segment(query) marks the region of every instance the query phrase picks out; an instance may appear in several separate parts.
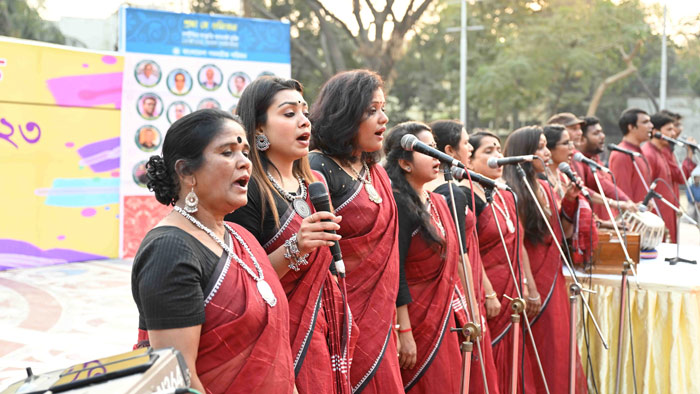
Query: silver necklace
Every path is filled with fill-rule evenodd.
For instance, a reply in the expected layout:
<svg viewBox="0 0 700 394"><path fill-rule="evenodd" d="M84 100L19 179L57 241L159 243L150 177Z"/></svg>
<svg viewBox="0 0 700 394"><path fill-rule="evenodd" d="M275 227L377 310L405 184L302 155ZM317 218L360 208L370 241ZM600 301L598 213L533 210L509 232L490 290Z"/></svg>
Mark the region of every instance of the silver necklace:
<svg viewBox="0 0 700 394"><path fill-rule="evenodd" d="M369 168L364 160L362 163L366 176L364 177L362 176L350 165L351 170L360 182L362 182L370 200L375 203L378 204L382 203L382 199L377 190L373 187L371 174Z"/></svg>
<svg viewBox="0 0 700 394"><path fill-rule="evenodd" d="M259 293L263 299L270 307L274 307L277 303L277 299L271 287L264 279L264 274L261 267L249 247L245 242L228 224L224 223L226 230L241 244L248 254L254 265L257 271L257 275L234 253L232 249L210 230L195 218L178 206L174 206L174 210L182 215L200 229L205 232L221 246L224 251L232 258L255 280L257 287Z"/></svg>
<svg viewBox="0 0 700 394"><path fill-rule="evenodd" d="M429 212L431 217L435 222L443 237L444 238L446 234L444 227L440 219L436 209L432 203L428 192L424 191L424 193L428 207Z"/></svg>
<svg viewBox="0 0 700 394"><path fill-rule="evenodd" d="M265 172L268 178L277 192L281 195L287 200L292 203L293 209L303 218L308 217L311 213L310 207L306 202L306 187L302 178L300 177L297 178L301 191L301 195L293 195L282 188L272 176L269 172Z"/></svg>
<svg viewBox="0 0 700 394"><path fill-rule="evenodd" d="M511 219L504 199L498 190L495 190L495 193L499 198L503 207L502 209L495 201L494 199L493 203L494 207L502 214L506 222L507 229L511 233L515 232L515 228L514 224Z"/></svg>

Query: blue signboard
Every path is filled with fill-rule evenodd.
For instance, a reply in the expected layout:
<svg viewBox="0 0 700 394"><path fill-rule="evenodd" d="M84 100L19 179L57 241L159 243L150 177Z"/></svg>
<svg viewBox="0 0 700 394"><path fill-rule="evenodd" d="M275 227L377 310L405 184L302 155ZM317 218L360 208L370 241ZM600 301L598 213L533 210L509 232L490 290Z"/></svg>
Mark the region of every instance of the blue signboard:
<svg viewBox="0 0 700 394"><path fill-rule="evenodd" d="M223 59L245 61L256 61L280 63L290 63L290 23L277 21L202 14L184 14L127 7L122 7L120 11L120 50L130 52Z"/></svg>

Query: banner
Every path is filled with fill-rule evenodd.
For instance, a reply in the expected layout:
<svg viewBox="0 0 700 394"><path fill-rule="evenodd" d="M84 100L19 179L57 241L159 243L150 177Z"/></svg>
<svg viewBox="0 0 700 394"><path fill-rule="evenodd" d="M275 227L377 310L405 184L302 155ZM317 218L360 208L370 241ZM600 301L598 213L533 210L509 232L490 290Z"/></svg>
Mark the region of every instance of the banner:
<svg viewBox="0 0 700 394"><path fill-rule="evenodd" d="M79 50L27 41L0 37L0 176L3 192L0 217L0 270L96 259L117 257L119 221L119 146L121 94L123 58L112 53Z"/></svg>
<svg viewBox="0 0 700 394"><path fill-rule="evenodd" d="M151 155L160 154L163 140L170 125L183 116L202 108L218 108L233 112L241 94L251 81L262 75L276 75L290 78L289 25L281 22L209 15L183 14L123 7L120 11L121 39L120 48L125 48L121 124L121 175L122 209L120 254L124 257L133 257L143 237L171 208L158 203L148 189L145 165Z"/></svg>

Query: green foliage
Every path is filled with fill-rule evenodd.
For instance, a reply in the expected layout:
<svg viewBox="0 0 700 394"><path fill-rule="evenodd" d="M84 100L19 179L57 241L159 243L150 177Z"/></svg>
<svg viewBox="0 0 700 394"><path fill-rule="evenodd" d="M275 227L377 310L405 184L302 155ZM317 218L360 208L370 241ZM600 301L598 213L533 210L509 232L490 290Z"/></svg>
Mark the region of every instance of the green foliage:
<svg viewBox="0 0 700 394"><path fill-rule="evenodd" d="M66 39L60 31L54 24L45 21L41 19L36 10L30 7L25 0L4 0L0 2L0 35L6 36L62 44L66 43Z"/></svg>

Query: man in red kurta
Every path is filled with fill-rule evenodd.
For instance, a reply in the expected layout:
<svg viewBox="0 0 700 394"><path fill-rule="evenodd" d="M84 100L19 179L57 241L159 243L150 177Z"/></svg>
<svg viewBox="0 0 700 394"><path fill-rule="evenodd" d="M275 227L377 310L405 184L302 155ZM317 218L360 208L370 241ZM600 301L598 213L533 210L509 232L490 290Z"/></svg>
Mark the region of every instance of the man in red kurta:
<svg viewBox="0 0 700 394"><path fill-rule="evenodd" d="M669 143L663 139L654 137L655 133L660 133L668 137L672 137L675 132L674 126L672 118L663 114L656 114L651 117L653 125L652 139L642 147L642 151L649 164L651 179L658 182L655 191L672 204L678 205L677 194L677 184L683 183L683 178L681 173L672 156L672 153L669 148ZM674 210L664 203L656 202L665 224L669 231L672 244L677 241L677 218Z"/></svg>
<svg viewBox="0 0 700 394"><path fill-rule="evenodd" d="M581 152L587 157L603 166L599 156L604 151L605 141L605 134L599 121L596 117L585 117L584 121L582 137ZM597 173L604 195L609 199L619 199L622 203L630 200L626 193L621 190L616 188L610 175L601 171ZM586 187L600 194L601 192L596 183L591 170L589 166L581 166L582 172L580 175ZM611 220L604 205L600 204L593 204L593 211L600 220ZM616 206L611 205L612 214L616 215Z"/></svg>
<svg viewBox="0 0 700 394"><path fill-rule="evenodd" d="M624 153L614 151L610 153L609 162L609 167L616 179L618 188L628 196L633 201L642 201L647 193L647 189L651 182L649 165L643 156L634 158L634 162L630 156ZM644 110L633 108L624 111L621 116L619 121L619 125L623 135L623 141L618 145L622 148L635 152L642 153L640 145L649 139L649 134L652 129L652 124L649 116ZM633 162L637 165L636 170Z"/></svg>

